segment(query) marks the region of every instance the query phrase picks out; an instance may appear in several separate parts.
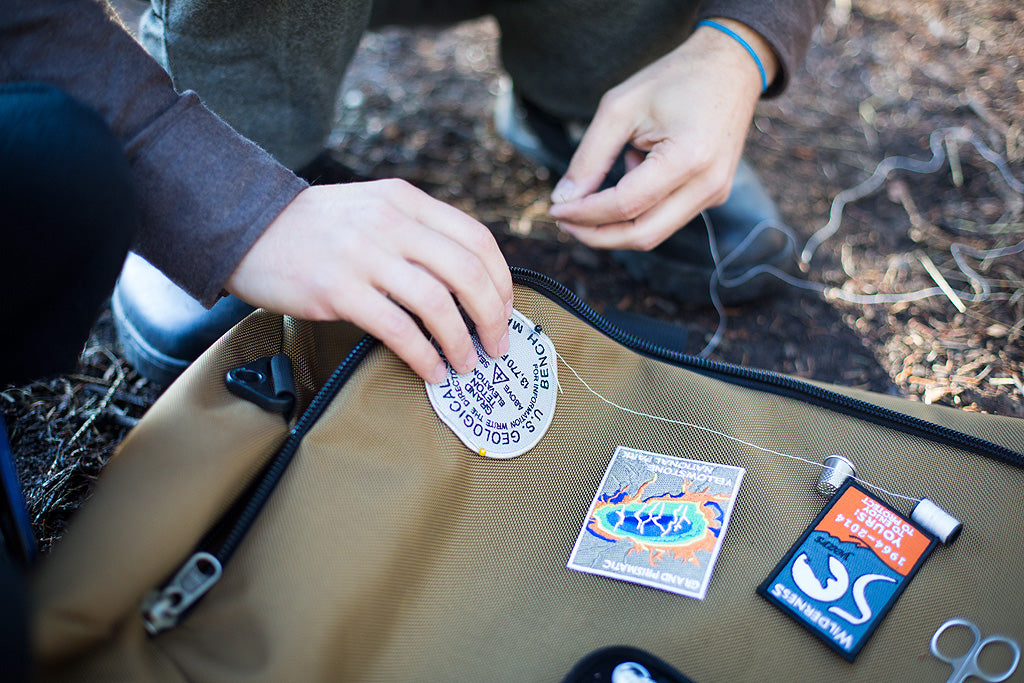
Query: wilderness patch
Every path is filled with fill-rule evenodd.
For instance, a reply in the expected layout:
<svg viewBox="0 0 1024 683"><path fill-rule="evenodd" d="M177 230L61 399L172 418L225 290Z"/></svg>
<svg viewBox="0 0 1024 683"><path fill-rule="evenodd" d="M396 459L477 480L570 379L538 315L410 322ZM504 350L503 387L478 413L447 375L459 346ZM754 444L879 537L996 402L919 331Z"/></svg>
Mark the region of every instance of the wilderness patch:
<svg viewBox="0 0 1024 683"><path fill-rule="evenodd" d="M795 619L849 661L853 661L935 545L935 538L849 479L757 590L760 594Z"/></svg>

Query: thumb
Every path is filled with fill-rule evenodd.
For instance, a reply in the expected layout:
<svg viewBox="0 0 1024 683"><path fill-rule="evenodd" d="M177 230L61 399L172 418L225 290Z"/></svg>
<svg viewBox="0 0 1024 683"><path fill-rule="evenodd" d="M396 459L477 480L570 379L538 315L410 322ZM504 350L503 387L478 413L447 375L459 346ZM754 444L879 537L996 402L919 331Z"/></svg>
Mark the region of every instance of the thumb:
<svg viewBox="0 0 1024 683"><path fill-rule="evenodd" d="M553 204L562 204L584 197L598 190L615 161L630 138L631 133L627 128L603 113L599 108L571 159L568 169L552 191L551 199Z"/></svg>

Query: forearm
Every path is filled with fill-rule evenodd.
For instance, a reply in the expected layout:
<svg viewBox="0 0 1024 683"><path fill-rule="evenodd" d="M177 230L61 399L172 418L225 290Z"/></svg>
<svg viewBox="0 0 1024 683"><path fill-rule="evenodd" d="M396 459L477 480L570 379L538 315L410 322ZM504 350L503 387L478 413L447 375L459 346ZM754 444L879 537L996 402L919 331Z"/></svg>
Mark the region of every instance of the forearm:
<svg viewBox="0 0 1024 683"><path fill-rule="evenodd" d="M156 125L128 144L129 156L141 201L144 220L134 246L136 250L201 302L211 306L220 295L229 276L247 252L275 218L308 185L200 105L195 93L187 93Z"/></svg>
<svg viewBox="0 0 1024 683"><path fill-rule="evenodd" d="M166 73L107 14L103 6L91 0L8 0L0 17L0 82L37 81L51 83L99 112L121 142L132 169L141 204L142 222L134 248L207 305L215 300L229 275L255 240L305 184L205 109L194 94L176 94Z"/></svg>

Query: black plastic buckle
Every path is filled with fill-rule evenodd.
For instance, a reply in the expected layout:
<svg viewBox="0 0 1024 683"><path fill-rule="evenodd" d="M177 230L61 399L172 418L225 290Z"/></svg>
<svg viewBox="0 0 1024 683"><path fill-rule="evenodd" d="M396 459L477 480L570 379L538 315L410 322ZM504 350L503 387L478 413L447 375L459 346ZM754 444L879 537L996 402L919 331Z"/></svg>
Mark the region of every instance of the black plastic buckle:
<svg viewBox="0 0 1024 683"><path fill-rule="evenodd" d="M226 386L232 394L249 401L268 411L282 414L286 422L290 420L296 403L295 384L290 358L283 352L270 357L264 357L230 370L226 373Z"/></svg>

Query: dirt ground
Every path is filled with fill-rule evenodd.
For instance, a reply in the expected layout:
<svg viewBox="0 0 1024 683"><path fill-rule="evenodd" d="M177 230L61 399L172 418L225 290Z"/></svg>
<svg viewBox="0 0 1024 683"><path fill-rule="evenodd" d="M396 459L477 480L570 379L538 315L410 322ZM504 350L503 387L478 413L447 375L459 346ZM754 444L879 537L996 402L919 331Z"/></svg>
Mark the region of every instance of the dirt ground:
<svg viewBox="0 0 1024 683"><path fill-rule="evenodd" d="M553 181L496 136L490 119L494 95L504 83L497 56L498 29L491 20L482 20L444 31L392 29L368 35L344 85L331 146L338 158L367 177L401 176L479 218L492 228L510 264L534 268L559 280L600 310L614 307L678 323L689 330L689 352L702 352L721 324L725 330L710 357L964 409L1024 417L1024 255L998 253L1024 241L1024 196L968 143L936 141L946 159L933 174L894 172L879 190L847 206L836 233L818 247L803 278L849 294L893 294L898 301L853 304L834 294L791 285L773 299L719 313L713 307L682 304L638 286L607 254L591 251L560 235L546 215ZM804 67L784 96L760 104L748 140L748 158L755 164L802 245L827 222L833 197L870 177L881 159L897 155L928 160L930 135L945 128L967 129L993 151L1019 183L1024 179L1024 14L1017 0L836 0L816 36ZM5 390L0 395L30 507L44 549L54 540L121 438L160 393L121 359L105 312L86 347L78 374ZM136 0L119 0L115 5L131 22L144 6ZM934 288L938 294L914 301L911 293Z"/></svg>

